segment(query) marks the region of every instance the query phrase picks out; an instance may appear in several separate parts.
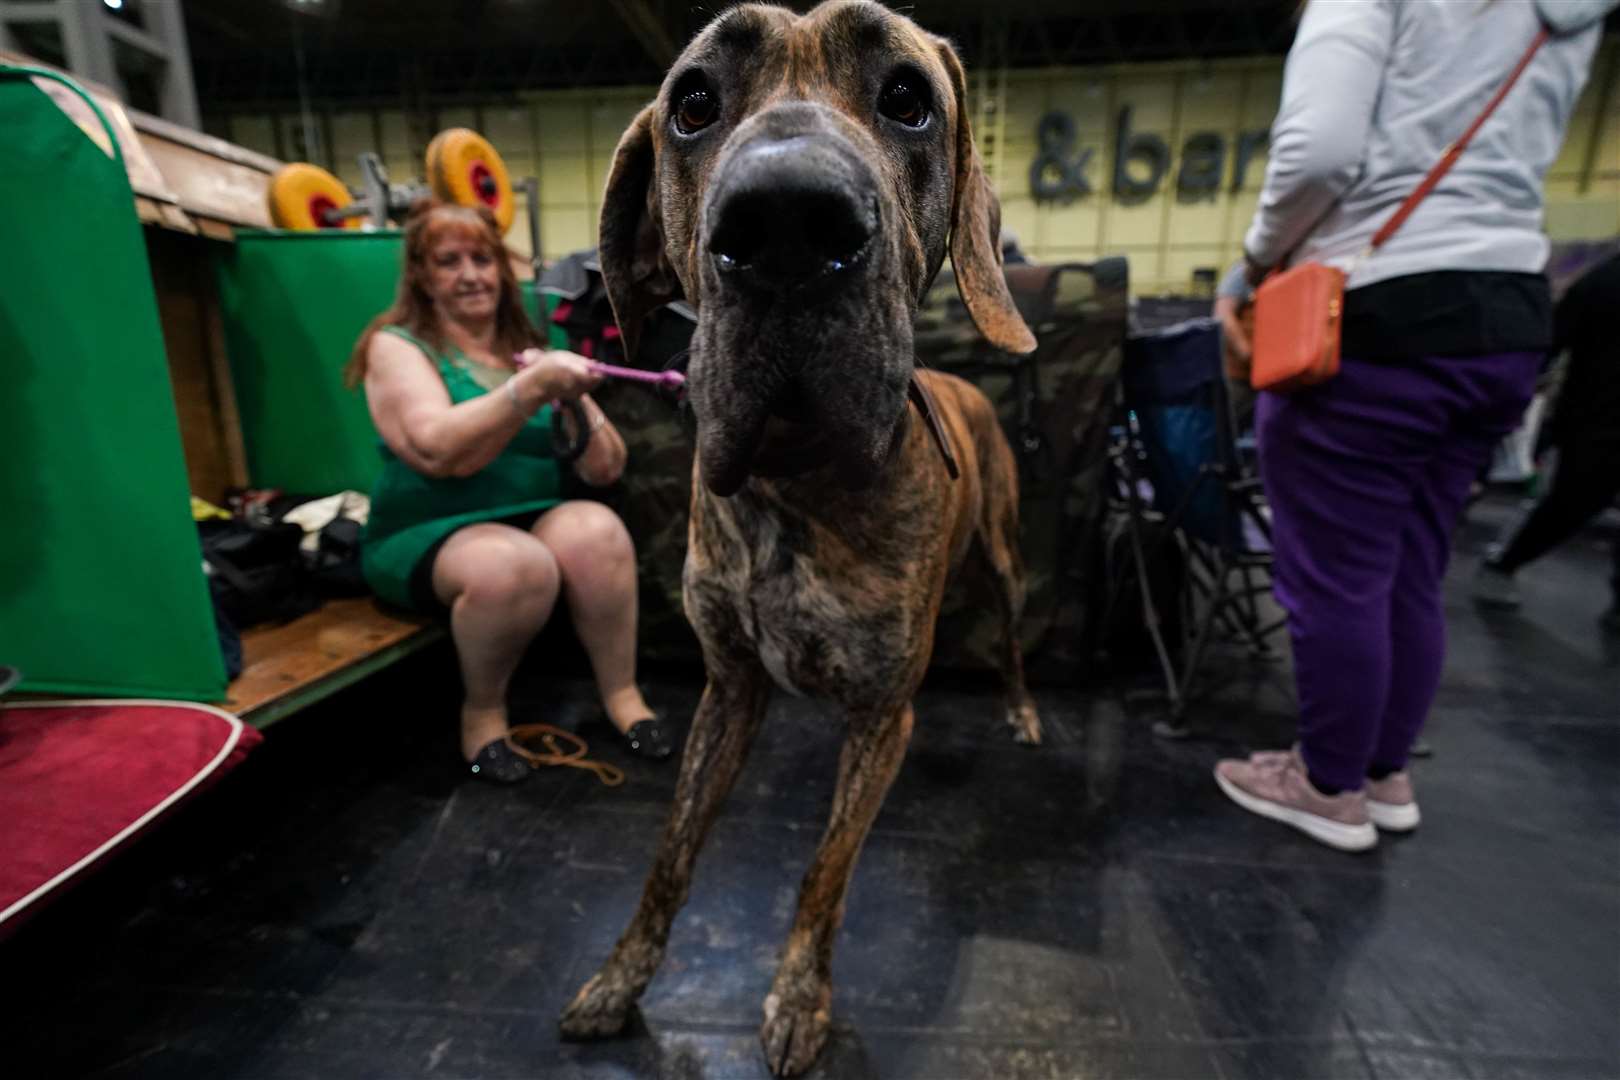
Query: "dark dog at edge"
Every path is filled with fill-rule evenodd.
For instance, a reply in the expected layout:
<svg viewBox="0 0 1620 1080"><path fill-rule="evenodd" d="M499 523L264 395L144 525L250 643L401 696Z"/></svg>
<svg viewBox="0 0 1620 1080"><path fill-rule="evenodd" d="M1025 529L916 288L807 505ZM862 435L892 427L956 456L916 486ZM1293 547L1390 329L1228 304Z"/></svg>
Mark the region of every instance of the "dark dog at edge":
<svg viewBox="0 0 1620 1080"><path fill-rule="evenodd" d="M931 656L935 620L949 576L975 550L998 582L1008 720L1020 742L1039 742L1041 726L1024 684L1017 630L1024 594L1018 543L1016 465L988 400L961 379L915 369L911 327L916 307L949 250L961 296L981 333L1007 352L1029 353L1036 342L1013 305L1000 270L999 207L977 159L964 108L964 73L952 46L880 4L825 2L806 15L756 4L726 10L689 45L620 142L601 211L600 263L629 354L644 315L679 295L699 307L688 385L699 433L683 603L703 647L708 681L686 745L673 807L636 914L604 966L579 992L560 1020L565 1037L604 1037L621 1031L660 963L699 850L753 743L774 685L837 703L848 717L829 823L802 884L796 918L765 1007L761 1035L770 1068L780 1076L804 1071L821 1051L830 1027L832 949L856 857L904 756L914 723L911 701Z"/></svg>

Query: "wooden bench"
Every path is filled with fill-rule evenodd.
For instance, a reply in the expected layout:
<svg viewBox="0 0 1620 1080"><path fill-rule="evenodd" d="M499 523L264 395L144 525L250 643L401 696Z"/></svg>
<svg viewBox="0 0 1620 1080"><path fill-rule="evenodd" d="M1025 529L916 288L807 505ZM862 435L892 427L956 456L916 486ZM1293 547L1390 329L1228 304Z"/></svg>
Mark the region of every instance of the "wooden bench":
<svg viewBox="0 0 1620 1080"><path fill-rule="evenodd" d="M329 600L319 609L285 624L254 627L242 633L244 666L240 675L230 683L224 708L260 730L446 637L443 625L384 610L370 597Z"/></svg>

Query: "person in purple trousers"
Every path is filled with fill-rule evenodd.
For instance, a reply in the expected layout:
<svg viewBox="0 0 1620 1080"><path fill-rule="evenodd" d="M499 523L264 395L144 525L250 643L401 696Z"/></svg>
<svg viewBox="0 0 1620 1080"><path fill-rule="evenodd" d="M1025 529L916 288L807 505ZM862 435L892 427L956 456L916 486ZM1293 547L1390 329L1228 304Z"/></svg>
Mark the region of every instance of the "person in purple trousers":
<svg viewBox="0 0 1620 1080"><path fill-rule="evenodd" d="M1246 275L1251 286L1272 269L1314 259L1349 273L1342 322L1341 372L1327 383L1288 394L1261 393L1256 414L1262 476L1273 515L1276 595L1289 616L1300 710L1296 747L1218 763L1215 780L1235 803L1345 851L1374 848L1379 830L1410 831L1421 817L1406 762L1436 694L1446 647L1440 588L1455 527L1473 481L1524 410L1552 338L1552 306L1544 269L1550 245L1542 230L1543 184L1597 49L1603 18L1620 0L1313 0L1305 9L1287 64L1262 195L1245 240ZM1454 167L1385 246L1363 260L1368 242L1502 84L1543 26L1552 34Z"/></svg>

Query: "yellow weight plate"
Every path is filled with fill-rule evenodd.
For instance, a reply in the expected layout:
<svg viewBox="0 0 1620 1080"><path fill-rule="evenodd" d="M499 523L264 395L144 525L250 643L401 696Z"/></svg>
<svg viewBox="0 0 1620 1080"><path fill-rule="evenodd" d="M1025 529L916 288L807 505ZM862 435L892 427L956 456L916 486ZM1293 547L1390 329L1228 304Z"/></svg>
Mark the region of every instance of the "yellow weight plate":
<svg viewBox="0 0 1620 1080"><path fill-rule="evenodd" d="M453 128L442 132L432 140L427 150L425 163L429 184L437 197L460 205L474 207L484 206L493 211L502 234L510 227L515 213L515 198L509 175L503 161L490 143L474 131L464 128Z"/></svg>
<svg viewBox="0 0 1620 1080"><path fill-rule="evenodd" d="M298 230L333 228L360 229L363 223L362 218L348 218L336 224L328 223L324 216L328 211L348 206L353 200L346 186L333 174L315 165L307 163L293 163L283 167L272 176L268 190L268 203L271 220L279 228Z"/></svg>

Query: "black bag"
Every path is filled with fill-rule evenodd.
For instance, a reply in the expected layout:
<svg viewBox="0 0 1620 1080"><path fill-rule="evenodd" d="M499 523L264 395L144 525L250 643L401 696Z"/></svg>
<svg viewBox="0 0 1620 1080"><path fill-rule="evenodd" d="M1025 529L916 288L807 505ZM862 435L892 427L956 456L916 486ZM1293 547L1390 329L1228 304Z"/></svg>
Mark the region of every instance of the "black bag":
<svg viewBox="0 0 1620 1080"><path fill-rule="evenodd" d="M361 524L341 514L323 527L318 534L318 547L310 562L310 568L315 588L323 597L349 597L365 595L371 591L362 573L360 559Z"/></svg>
<svg viewBox="0 0 1620 1080"><path fill-rule="evenodd" d="M254 525L235 519L198 523L204 561L211 569L210 588L221 610L236 628L244 629L265 622L290 620L317 608L321 602L299 546L304 530L290 523Z"/></svg>

